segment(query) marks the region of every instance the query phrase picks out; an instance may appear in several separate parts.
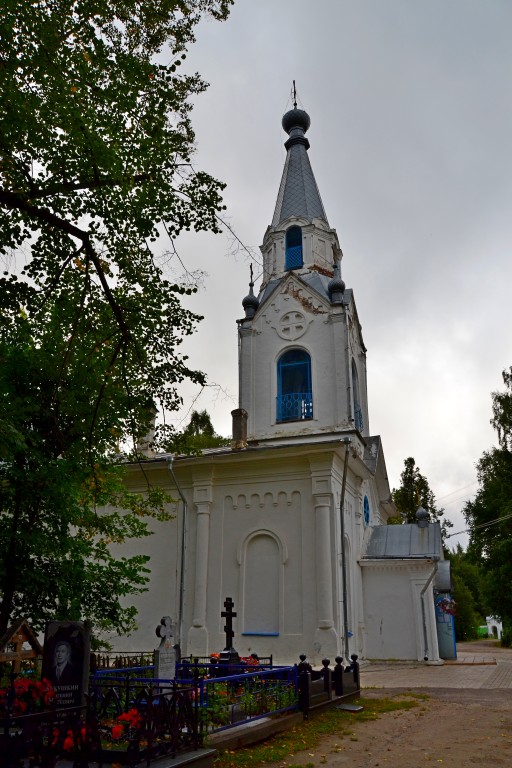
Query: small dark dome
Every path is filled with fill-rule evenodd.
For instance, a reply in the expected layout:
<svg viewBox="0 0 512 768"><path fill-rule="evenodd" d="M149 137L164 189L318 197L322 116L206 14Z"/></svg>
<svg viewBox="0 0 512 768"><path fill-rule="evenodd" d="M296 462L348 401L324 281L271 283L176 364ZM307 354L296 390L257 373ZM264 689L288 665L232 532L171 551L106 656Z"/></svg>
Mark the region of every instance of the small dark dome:
<svg viewBox="0 0 512 768"><path fill-rule="evenodd" d="M345 283L339 275L338 277L334 277L329 281L328 286L329 293L332 294L336 292L344 293L345 289Z"/></svg>
<svg viewBox="0 0 512 768"><path fill-rule="evenodd" d="M242 299L242 305L245 312L246 318L250 319L253 318L259 306L259 299L254 295L253 290L253 284L251 281L249 294Z"/></svg>
<svg viewBox="0 0 512 768"><path fill-rule="evenodd" d="M247 307L252 307L250 306L257 308L259 305L259 301L252 291L242 300L242 306L243 306L245 310Z"/></svg>
<svg viewBox="0 0 512 768"><path fill-rule="evenodd" d="M334 269L334 273L331 279L328 284L328 290L331 301L334 301L336 303L341 302L345 289L345 283L342 278L340 273L339 264L335 262Z"/></svg>
<svg viewBox="0 0 512 768"><path fill-rule="evenodd" d="M310 116L303 110L295 108L285 113L282 119L282 126L285 132L289 134L293 128L301 128L305 134L310 126Z"/></svg>
<svg viewBox="0 0 512 768"><path fill-rule="evenodd" d="M419 527L426 527L428 524L430 516L427 510L420 506L416 512L416 520Z"/></svg>

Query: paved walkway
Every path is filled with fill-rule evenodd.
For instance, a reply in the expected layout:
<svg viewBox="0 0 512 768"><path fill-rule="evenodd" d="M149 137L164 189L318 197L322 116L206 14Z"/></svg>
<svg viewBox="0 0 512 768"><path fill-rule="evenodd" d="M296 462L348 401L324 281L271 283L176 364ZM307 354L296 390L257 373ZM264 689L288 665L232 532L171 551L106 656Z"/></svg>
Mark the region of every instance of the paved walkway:
<svg viewBox="0 0 512 768"><path fill-rule="evenodd" d="M375 662L362 665L360 672L362 688L430 688L505 689L512 689L512 649L503 649L491 641L477 641L473 643L459 643L457 650L457 659L440 666L429 666L421 662Z"/></svg>

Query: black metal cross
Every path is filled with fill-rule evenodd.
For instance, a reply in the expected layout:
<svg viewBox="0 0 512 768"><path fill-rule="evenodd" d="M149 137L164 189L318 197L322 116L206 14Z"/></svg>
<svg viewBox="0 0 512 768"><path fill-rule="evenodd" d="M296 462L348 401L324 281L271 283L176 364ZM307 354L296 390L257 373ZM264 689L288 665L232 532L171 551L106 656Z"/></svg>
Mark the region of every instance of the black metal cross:
<svg viewBox="0 0 512 768"><path fill-rule="evenodd" d="M227 597L224 603L224 606L226 610L221 612L221 617L226 618L226 623L224 627L224 630L226 634L226 646L225 650L231 650L233 647L233 642L234 633L232 625L232 621L237 615L237 613L233 611L234 605L233 601L231 597Z"/></svg>

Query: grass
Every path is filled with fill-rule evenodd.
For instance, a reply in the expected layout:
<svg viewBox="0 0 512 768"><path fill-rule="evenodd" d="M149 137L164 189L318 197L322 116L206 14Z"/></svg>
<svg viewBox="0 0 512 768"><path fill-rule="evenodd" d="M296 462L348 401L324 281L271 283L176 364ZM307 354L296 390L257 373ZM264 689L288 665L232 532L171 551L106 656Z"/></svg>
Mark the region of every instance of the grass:
<svg viewBox="0 0 512 768"><path fill-rule="evenodd" d="M286 768L298 768L298 763L289 762L297 753L307 751L310 757L316 757L311 751L316 749L324 736L348 737L351 741L358 741L353 729L354 718L361 722L372 722L385 713L411 709L418 706L418 700L429 698L423 694L409 692L389 698L358 700L354 703L364 706L363 710L356 714L333 708L312 716L299 725L260 744L233 751L226 751L218 755L214 762L215 768L250 768L280 761L286 761ZM308 761L306 768L313 768L315 764ZM299 767L304 768L304 763Z"/></svg>

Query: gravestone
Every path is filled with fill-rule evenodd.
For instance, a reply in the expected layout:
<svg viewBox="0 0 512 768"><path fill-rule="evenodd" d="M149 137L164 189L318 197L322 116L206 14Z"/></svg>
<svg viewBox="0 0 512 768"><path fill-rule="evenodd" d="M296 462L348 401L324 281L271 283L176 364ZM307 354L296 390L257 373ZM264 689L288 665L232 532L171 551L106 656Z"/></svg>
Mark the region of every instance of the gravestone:
<svg viewBox="0 0 512 768"><path fill-rule="evenodd" d="M175 679L176 659L176 653L171 640L174 633L174 628L170 616L164 616L156 629L157 636L161 638L160 646L154 652L155 677L158 679L171 680Z"/></svg>
<svg viewBox="0 0 512 768"><path fill-rule="evenodd" d="M43 654L42 677L48 679L54 688L58 706L62 708L84 706L88 686L90 651L90 637L91 627L87 622L59 621L50 621L46 626Z"/></svg>

